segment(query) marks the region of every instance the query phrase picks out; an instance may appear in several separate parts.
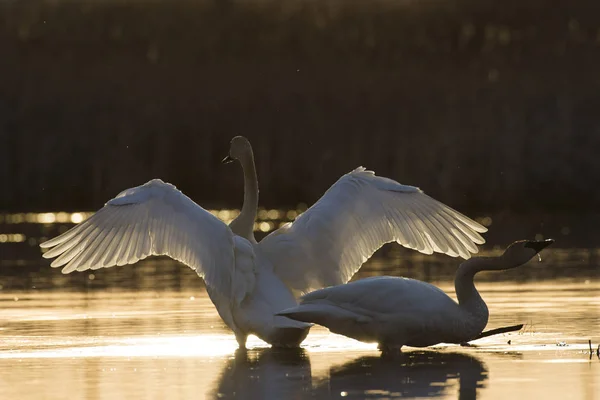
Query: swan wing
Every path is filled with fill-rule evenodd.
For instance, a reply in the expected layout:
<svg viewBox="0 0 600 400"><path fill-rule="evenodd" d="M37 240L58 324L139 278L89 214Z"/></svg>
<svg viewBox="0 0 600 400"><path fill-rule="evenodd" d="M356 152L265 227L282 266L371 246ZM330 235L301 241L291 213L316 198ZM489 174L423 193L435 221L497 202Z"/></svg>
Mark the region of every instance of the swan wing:
<svg viewBox="0 0 600 400"><path fill-rule="evenodd" d="M342 177L311 207L292 223L285 225L264 238L259 244L260 251L273 265L275 273L292 288L303 292L347 282L366 260L385 243L396 242L407 248L414 249L424 254L443 253L453 257L459 256L466 259L478 252L477 245L485 242L479 233L488 231L485 227L442 203L428 196L418 188L401 184L388 178L376 176L373 172L360 167Z"/></svg>
<svg viewBox="0 0 600 400"><path fill-rule="evenodd" d="M459 306L440 289L428 283L407 278L384 276L376 276L318 290L306 294L300 297L297 306L278 312L277 315L281 315L298 321L316 323L327 327L335 332L347 335L352 326L347 323L360 324L385 321L391 322L400 318L404 324L416 323L421 324L423 320L450 321L457 318L456 312Z"/></svg>
<svg viewBox="0 0 600 400"><path fill-rule="evenodd" d="M401 313L432 314L437 310L446 310L455 308L456 303L437 287L428 283L408 278L387 276L374 276L335 286L325 288L308 293L300 297L299 302L302 305L328 304L343 308L361 315L372 316L376 314L381 315L388 315Z"/></svg>
<svg viewBox="0 0 600 400"><path fill-rule="evenodd" d="M39 245L48 249L43 255L44 259L58 257L51 263L51 267L63 267L62 272L66 274L75 271L93 270L135 263L151 255L166 255L187 265L203 277L207 285L230 299L233 291L238 298L251 289L252 281L246 285L234 276L236 251L233 234L226 224L198 205L171 184L155 179L143 185L125 190L109 201L97 212L89 218L66 232Z"/></svg>

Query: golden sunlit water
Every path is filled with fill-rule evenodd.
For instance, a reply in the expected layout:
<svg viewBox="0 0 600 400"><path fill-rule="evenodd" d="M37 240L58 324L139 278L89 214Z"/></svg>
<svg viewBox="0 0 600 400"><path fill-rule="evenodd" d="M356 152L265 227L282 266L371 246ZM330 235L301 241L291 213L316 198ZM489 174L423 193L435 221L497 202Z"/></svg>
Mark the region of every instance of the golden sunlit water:
<svg viewBox="0 0 600 400"><path fill-rule="evenodd" d="M347 398L358 399L419 398L504 399L509 398L600 399L600 360L594 352L590 357L588 339L596 350L600 340L600 283L597 270L598 250L548 248L542 255L542 262L535 260L520 268L502 273L482 273L478 285L490 310L488 329L524 323L522 331L488 337L472 342L473 347L442 345L426 349L405 348L405 353L394 358L381 357L374 344L361 343L314 327L300 350L274 350L255 337L249 337L247 353L238 351L234 336L222 322L207 295L202 280L189 269L167 258L152 258L131 266L65 275L49 267L49 260L43 260L37 243L90 216L86 213L28 213L3 215L0 230L0 399L209 399L232 398L255 399L296 399ZM428 256L394 246L384 248L360 270L355 279L373 275L401 275L432 282L454 297L452 277L460 260L438 255ZM300 210L262 210L257 224L268 223L269 230L296 217ZM235 216L235 210L215 210L211 212L226 221ZM499 248L487 248L483 253L496 254Z"/></svg>
<svg viewBox="0 0 600 400"><path fill-rule="evenodd" d="M491 311L490 327L526 323L521 332L493 336L473 342L476 347L441 345L426 350L407 348L404 355L389 359L381 357L374 344L365 344L330 333L324 328L314 327L300 351L271 349L256 337L249 338L247 354L236 352L236 340L223 324L203 289L188 291L97 291L69 293L60 291L7 293L0 294L0 382L0 397L9 399L122 398L324 398L456 397L502 399L519 394L519 398L538 396L549 398L597 399L600 392L600 362L595 355L590 360L587 340L599 343L600 284L557 283L550 284L483 284L481 291ZM451 285L441 285L445 289L451 291Z"/></svg>

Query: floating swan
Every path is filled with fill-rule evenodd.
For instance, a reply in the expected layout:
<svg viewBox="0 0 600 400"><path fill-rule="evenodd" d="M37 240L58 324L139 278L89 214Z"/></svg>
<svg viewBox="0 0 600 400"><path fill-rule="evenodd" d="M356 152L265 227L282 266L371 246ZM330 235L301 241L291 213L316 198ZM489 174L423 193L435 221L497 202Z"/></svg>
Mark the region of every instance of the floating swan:
<svg viewBox="0 0 600 400"><path fill-rule="evenodd" d="M63 273L131 264L152 255L166 255L187 265L205 280L207 291L219 314L235 335L240 347L245 347L247 335L251 333L274 346L298 346L309 332L310 324L275 315L277 312L298 305L293 292L304 292L347 282L366 260L385 243L394 242L426 254L437 252L465 258L478 251L476 244L485 243L479 233L487 231L485 227L426 195L419 188L403 185L360 168L342 176L313 206L294 221L275 231L257 243L253 233L258 201L258 186L252 148L247 139L239 136L232 139L229 155L224 161L239 160L244 172L244 202L240 215L228 226L194 202L171 184L155 179L143 185L123 191L92 216L63 234L39 245L49 250L42 255L46 258L59 257L51 263L52 267L63 267Z"/></svg>
<svg viewBox="0 0 600 400"><path fill-rule="evenodd" d="M321 324L334 332L361 341L378 343L380 349L398 351L403 346L424 347L441 343L464 343L476 338L484 329L488 321L488 309L474 285L473 279L477 272L489 270L503 270L515 268L525 263L554 241L550 239L543 241L518 241L511 244L501 256L473 258L462 263L456 272L455 285L458 304L437 287L425 282L406 278L383 276L368 278L311 292L300 298L300 305L277 313L299 321Z"/></svg>

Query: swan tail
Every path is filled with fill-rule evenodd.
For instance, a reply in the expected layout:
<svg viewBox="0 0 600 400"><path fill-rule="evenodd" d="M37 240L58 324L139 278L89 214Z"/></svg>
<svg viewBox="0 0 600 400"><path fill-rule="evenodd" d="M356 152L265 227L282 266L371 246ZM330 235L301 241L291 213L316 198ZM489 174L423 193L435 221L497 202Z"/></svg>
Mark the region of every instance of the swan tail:
<svg viewBox="0 0 600 400"><path fill-rule="evenodd" d="M294 348L299 346L309 333L309 331L313 324L298 321L282 316L275 315L270 323L260 324L257 320L253 321L254 325L251 329L258 337L275 347L290 347Z"/></svg>
<svg viewBox="0 0 600 400"><path fill-rule="evenodd" d="M315 323L330 328L334 324L338 323L341 321L350 321L362 323L370 322L371 318L360 315L348 310L329 304L301 304L301 305L287 309L286 309L276 314L278 315L285 316L294 320L304 322Z"/></svg>
<svg viewBox="0 0 600 400"><path fill-rule="evenodd" d="M274 318L274 326L281 329L286 328L290 328L303 329L310 328L313 324L297 320L276 314Z"/></svg>

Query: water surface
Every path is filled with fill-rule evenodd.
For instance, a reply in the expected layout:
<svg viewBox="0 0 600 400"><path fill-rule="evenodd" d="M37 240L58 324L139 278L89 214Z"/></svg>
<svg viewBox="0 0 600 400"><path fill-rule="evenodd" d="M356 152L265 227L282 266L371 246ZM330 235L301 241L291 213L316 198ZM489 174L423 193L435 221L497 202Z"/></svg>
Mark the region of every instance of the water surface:
<svg viewBox="0 0 600 400"><path fill-rule="evenodd" d="M524 323L522 331L493 336L472 342L473 347L441 345L425 349L406 348L401 356L382 359L374 344L365 344L328 332L325 328L314 327L300 350L277 351L255 337L249 337L247 352L238 352L235 338L221 320L208 297L203 282L193 271L167 258L154 258L129 266L64 275L40 258L39 241L67 229L79 213L51 216L47 214L23 215L23 224L4 218L0 248L0 399L216 399L221 398L266 399L342 398L369 399L434 397L472 399L540 398L555 399L600 399L600 359L589 352L588 339L596 349L600 341L600 286L597 249L562 249L557 246L544 250L542 263L534 260L522 267L501 273L488 272L478 275L477 284L490 310L488 329ZM364 265L354 279L375 275L406 276L434 283L454 297L452 278L460 260L440 255L425 256L396 246L386 246ZM268 211L256 226L271 229L286 220L278 214L270 218ZM483 246L483 254L496 254L502 249Z"/></svg>
<svg viewBox="0 0 600 400"><path fill-rule="evenodd" d="M589 282L524 283L498 282L479 285L491 312L489 328L520 323L526 324L521 332L494 336L472 342L476 347L442 345L424 350L408 348L404 355L390 359L381 357L374 344L365 344L330 333L324 328L314 327L300 351L274 350L255 337L249 338L248 353L236 351L237 343L219 317L201 285L196 289L175 291L90 290L86 292L52 291L5 292L0 295L0 394L1 398L36 399L86 398L90 399L197 398L350 398L431 397L503 399L516 394L521 398L540 396L547 398L598 399L600 392L600 362L595 356L589 359L587 339L592 339L595 347L599 341L600 284ZM451 292L452 286L448 282L440 286Z"/></svg>

